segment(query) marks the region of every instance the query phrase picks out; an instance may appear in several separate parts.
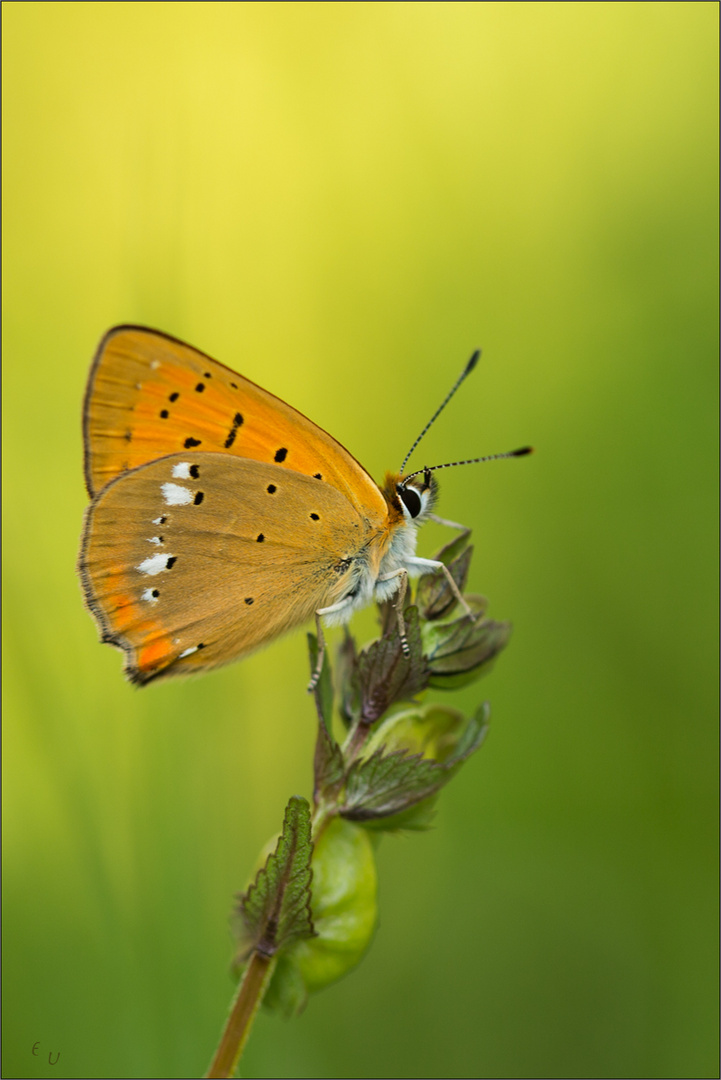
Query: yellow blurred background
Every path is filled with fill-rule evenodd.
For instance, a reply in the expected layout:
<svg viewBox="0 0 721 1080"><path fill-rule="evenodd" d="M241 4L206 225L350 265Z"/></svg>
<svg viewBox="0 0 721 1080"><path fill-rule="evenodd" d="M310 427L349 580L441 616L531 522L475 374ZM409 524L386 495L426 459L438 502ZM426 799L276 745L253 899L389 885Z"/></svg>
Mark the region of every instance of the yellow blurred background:
<svg viewBox="0 0 721 1080"><path fill-rule="evenodd" d="M5 971L4 1075L20 1077L185 1077L203 1074L231 1000L229 911L263 844L278 828L290 793L310 794L314 725L303 634L295 634L249 660L198 680L132 690L82 605L74 567L84 504L80 408L89 362L102 332L117 322L147 323L190 342L286 399L336 436L377 477L396 467L476 345L484 360L427 439L415 466L535 444L535 457L442 472L440 513L473 526L476 550L470 587L489 596L491 615L515 622L510 646L486 681L443 700L468 711L489 697L493 724L487 744L443 793L432 833L384 839L379 852L381 927L362 965L290 1023L261 1015L242 1066L251 1077L717 1077L716 765L717 5L709 3L4 3ZM419 549L429 555L444 537L429 526ZM370 612L353 624L362 641L374 632Z"/></svg>

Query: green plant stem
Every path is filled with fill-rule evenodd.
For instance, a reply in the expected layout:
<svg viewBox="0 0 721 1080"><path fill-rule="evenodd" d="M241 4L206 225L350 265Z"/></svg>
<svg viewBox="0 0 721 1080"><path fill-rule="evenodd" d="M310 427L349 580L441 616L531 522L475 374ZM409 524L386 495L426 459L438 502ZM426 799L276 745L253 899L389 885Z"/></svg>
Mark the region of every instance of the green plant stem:
<svg viewBox="0 0 721 1080"><path fill-rule="evenodd" d="M252 955L240 983L216 1052L209 1068L205 1075L206 1078L228 1078L234 1075L256 1014L266 990L275 965L276 958L266 956L256 951Z"/></svg>
<svg viewBox="0 0 721 1080"><path fill-rule="evenodd" d="M359 719L350 731L343 746L343 753L345 761L350 764L354 761L365 741L368 736L370 725Z"/></svg>

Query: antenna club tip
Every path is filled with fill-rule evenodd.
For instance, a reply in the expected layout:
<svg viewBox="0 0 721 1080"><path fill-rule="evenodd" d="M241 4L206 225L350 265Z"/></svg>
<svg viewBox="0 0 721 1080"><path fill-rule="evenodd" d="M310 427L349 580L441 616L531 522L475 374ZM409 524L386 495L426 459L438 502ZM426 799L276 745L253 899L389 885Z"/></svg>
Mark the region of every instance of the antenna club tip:
<svg viewBox="0 0 721 1080"><path fill-rule="evenodd" d="M530 446L527 446L516 450L512 452L511 456L514 456L518 457L523 456L530 454L534 452L534 448Z"/></svg>
<svg viewBox="0 0 721 1080"><path fill-rule="evenodd" d="M481 349L476 349L473 353L468 362L465 369L464 373L464 377L471 373L475 367L481 355Z"/></svg>

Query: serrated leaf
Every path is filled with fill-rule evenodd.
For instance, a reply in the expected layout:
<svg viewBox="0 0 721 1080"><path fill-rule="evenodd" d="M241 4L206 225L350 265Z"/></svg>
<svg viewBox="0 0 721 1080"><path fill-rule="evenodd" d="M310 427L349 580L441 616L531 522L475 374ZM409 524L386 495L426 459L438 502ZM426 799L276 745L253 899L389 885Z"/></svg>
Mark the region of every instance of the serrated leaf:
<svg viewBox="0 0 721 1080"><path fill-rule="evenodd" d="M355 762L348 773L345 800L340 814L346 819L358 822L397 814L434 793L443 784L443 767L419 754L411 756L401 750L387 755L380 749L367 758Z"/></svg>
<svg viewBox="0 0 721 1080"><path fill-rule="evenodd" d="M343 976L357 964L368 948L377 924L377 879L373 842L367 831L334 816L318 834L313 856L313 913L316 936L297 941L279 959L264 1003L286 1015L294 1015L302 1009L308 995L317 992Z"/></svg>
<svg viewBox="0 0 721 1080"><path fill-rule="evenodd" d="M363 723L371 724L381 717L391 705L398 701L410 699L426 687L428 678L421 639L418 611L413 605L404 612L405 626L410 656L404 657L397 626L387 635L374 642L358 656L358 678L360 694L360 715Z"/></svg>
<svg viewBox="0 0 721 1080"><path fill-rule="evenodd" d="M246 955L255 950L270 957L298 939L313 936L314 931L311 914L311 861L312 851L310 806L304 798L294 795L287 804L282 831L274 852L269 856L246 893L239 898L238 912L244 925L243 944Z"/></svg>

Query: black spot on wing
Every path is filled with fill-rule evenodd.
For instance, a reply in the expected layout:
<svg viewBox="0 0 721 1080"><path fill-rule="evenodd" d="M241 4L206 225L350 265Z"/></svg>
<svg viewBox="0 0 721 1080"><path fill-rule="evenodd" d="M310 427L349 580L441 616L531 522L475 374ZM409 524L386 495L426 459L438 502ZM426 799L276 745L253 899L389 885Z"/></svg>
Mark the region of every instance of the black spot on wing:
<svg viewBox="0 0 721 1080"><path fill-rule="evenodd" d="M201 382L197 384L195 388L196 392L201 393L203 392L205 388L205 384Z"/></svg>
<svg viewBox="0 0 721 1080"><path fill-rule="evenodd" d="M178 400L179 396L179 392L174 392L169 395L168 401L174 402Z"/></svg>
<svg viewBox="0 0 721 1080"><path fill-rule="evenodd" d="M310 518L315 521L321 520L318 514L314 512L310 514Z"/></svg>
<svg viewBox="0 0 721 1080"><path fill-rule="evenodd" d="M189 469L189 473L192 478L197 479L199 476L199 465L192 465Z"/></svg>
<svg viewBox="0 0 721 1080"><path fill-rule="evenodd" d="M233 420L232 425L229 431L224 444L225 448L230 448L234 442L239 428L243 423L244 419L241 413L236 413Z"/></svg>
<svg viewBox="0 0 721 1080"><path fill-rule="evenodd" d="M246 597L244 601L246 605L250 605L254 602L254 598L250 597Z"/></svg>
<svg viewBox="0 0 721 1080"><path fill-rule="evenodd" d="M166 409L162 409L159 414L161 419L167 419L169 416L169 411Z"/></svg>
<svg viewBox="0 0 721 1080"><path fill-rule="evenodd" d="M201 440L192 438L193 437L189 437L185 439L184 444L183 444L185 448L190 448L195 447L201 445Z"/></svg>
<svg viewBox="0 0 721 1080"><path fill-rule="evenodd" d="M194 505L200 505L204 498L204 493L200 491L195 493L194 501Z"/></svg>
<svg viewBox="0 0 721 1080"><path fill-rule="evenodd" d="M286 459L288 452L287 448L282 447L278 449L275 453L274 458L275 462L280 463Z"/></svg>
<svg viewBox="0 0 721 1080"><path fill-rule="evenodd" d="M322 474L318 473L316 473L315 475L314 473L314 478L321 480L322 480Z"/></svg>
<svg viewBox="0 0 721 1080"><path fill-rule="evenodd" d="M177 561L177 556L170 556L166 562L166 568L171 569Z"/></svg>
<svg viewBox="0 0 721 1080"><path fill-rule="evenodd" d="M154 598L158 598L160 595L160 593L158 589L153 589L151 594Z"/></svg>
<svg viewBox="0 0 721 1080"><path fill-rule="evenodd" d="M271 495L275 493L277 489L275 484L269 484L266 490Z"/></svg>
<svg viewBox="0 0 721 1080"><path fill-rule="evenodd" d="M257 536L256 541L260 543L265 541L265 539L264 534L261 533Z"/></svg>

